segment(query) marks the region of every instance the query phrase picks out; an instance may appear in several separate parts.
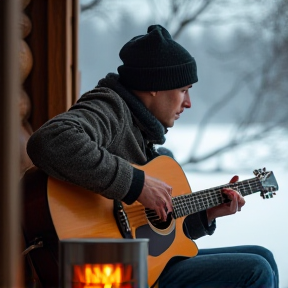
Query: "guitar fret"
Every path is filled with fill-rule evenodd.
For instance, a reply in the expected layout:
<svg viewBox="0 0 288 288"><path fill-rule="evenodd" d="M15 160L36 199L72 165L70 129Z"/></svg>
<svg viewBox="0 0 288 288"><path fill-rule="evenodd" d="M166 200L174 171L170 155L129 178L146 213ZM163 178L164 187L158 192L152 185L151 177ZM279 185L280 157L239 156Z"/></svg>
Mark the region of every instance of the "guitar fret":
<svg viewBox="0 0 288 288"><path fill-rule="evenodd" d="M211 208L221 204L225 202L225 195L224 198L221 192L223 188L230 188L238 191L242 196L246 196L256 192L261 191L262 186L258 178L253 178L241 182L231 183L213 188L196 192L190 194L186 194L175 197L172 198L173 210L173 217L177 218L185 216Z"/></svg>

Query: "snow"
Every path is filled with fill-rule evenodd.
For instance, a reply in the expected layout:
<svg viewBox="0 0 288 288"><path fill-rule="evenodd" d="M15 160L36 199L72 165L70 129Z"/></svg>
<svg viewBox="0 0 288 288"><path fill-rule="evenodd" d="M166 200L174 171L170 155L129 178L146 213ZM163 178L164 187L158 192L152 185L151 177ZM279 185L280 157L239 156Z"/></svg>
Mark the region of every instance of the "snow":
<svg viewBox="0 0 288 288"><path fill-rule="evenodd" d="M253 143L226 153L216 159L209 160L204 163L192 165L184 169L184 170L193 192L217 186L228 183L232 176L236 174L240 177L240 181L253 178L253 170L257 168L262 168L264 161L268 171L273 171L279 186L279 190L273 198L263 200L258 193L245 197L246 203L241 212L225 217L217 218L217 229L213 235L204 237L196 241L198 248L205 248L229 246L252 244L264 246L272 251L278 264L280 279L280 288L288 288L288 275L286 272L288 265L288 249L287 242L288 236L287 221L288 217L287 200L285 193L285 182L287 175L285 168L287 166L285 157L281 161L273 159L269 153L269 145L273 147L274 143L270 143L267 147L263 143L264 139L261 143ZM166 139L165 147L171 149L177 161L180 162L186 159L190 152L197 127L192 125L175 127L168 132ZM230 128L224 125L215 125L209 127L206 138L201 144L201 151L198 153L204 153L210 149L218 146L224 143L229 137ZM215 167L220 167L224 168L224 172L212 172ZM264 148L259 150L259 145L263 145ZM253 155L250 151L254 151Z"/></svg>

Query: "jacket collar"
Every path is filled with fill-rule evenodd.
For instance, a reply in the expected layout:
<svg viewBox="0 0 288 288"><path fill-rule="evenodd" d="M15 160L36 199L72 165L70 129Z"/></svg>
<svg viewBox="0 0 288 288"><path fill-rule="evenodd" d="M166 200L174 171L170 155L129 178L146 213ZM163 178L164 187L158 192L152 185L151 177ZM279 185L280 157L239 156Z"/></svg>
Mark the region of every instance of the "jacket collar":
<svg viewBox="0 0 288 288"><path fill-rule="evenodd" d="M99 81L97 87L106 87L111 89L114 91L125 101L131 112L135 122L147 140L155 144L163 144L166 140L164 135L166 131L164 127L157 119L145 106L139 99L119 82L119 75L114 73L108 73L107 76Z"/></svg>

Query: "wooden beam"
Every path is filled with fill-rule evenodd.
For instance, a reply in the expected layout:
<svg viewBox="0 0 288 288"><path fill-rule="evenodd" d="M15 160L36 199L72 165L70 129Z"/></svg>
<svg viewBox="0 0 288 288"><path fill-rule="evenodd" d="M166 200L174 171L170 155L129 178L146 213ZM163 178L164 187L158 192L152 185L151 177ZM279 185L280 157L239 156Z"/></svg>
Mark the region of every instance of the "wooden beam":
<svg viewBox="0 0 288 288"><path fill-rule="evenodd" d="M11 0L7 1L0 1L0 33L1 37L0 54L0 80L1 94L0 117L0 163L1 167L0 180L0 256L0 287L22 287L20 278L18 277L21 273L20 264L21 255L20 250L20 193L18 188L19 174L19 123L18 96L20 92L20 82L18 70L18 59L20 34L18 29L20 12L20 1L16 0Z"/></svg>
<svg viewBox="0 0 288 288"><path fill-rule="evenodd" d="M47 121L56 115L65 111L78 99L80 91L79 86L78 50L79 0L59 0L55 1L39 0L32 0L26 11L32 23L33 28L26 40L32 51L33 57L33 69L24 84L25 90L31 99L32 105L32 112L30 121L34 131Z"/></svg>
<svg viewBox="0 0 288 288"><path fill-rule="evenodd" d="M48 113L49 119L60 113L69 109L72 104L76 101L79 89L78 68L78 4L78 0L62 0L60 1L48 1L48 59L51 59L48 63L48 93L49 109Z"/></svg>
<svg viewBox="0 0 288 288"><path fill-rule="evenodd" d="M48 40L47 33L48 35L47 12L47 0L32 0L25 11L32 23L32 28L31 32L25 40L28 44L32 52L33 58L33 67L31 72L25 81L24 88L30 98L32 106L32 112L29 121L34 131L35 130L45 123L48 119L48 69Z"/></svg>
<svg viewBox="0 0 288 288"><path fill-rule="evenodd" d="M68 85L68 66L70 55L70 46L68 42L69 38L68 22L70 19L70 11L68 11L69 5L66 0L59 1L48 1L48 40L49 38L48 47L48 104L49 102L48 111L48 115L49 119L62 112L67 110L69 94L70 93Z"/></svg>

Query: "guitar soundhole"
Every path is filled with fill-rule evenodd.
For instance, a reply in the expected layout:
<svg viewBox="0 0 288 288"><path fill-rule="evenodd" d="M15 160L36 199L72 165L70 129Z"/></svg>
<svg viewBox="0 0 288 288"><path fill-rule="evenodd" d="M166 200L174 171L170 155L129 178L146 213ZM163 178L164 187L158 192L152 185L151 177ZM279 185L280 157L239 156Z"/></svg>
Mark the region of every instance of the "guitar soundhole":
<svg viewBox="0 0 288 288"><path fill-rule="evenodd" d="M149 222L156 228L162 230L167 229L171 224L172 219L172 215L170 212L167 216L167 220L165 222L161 220L155 211L150 209L146 208L145 209L146 216Z"/></svg>

